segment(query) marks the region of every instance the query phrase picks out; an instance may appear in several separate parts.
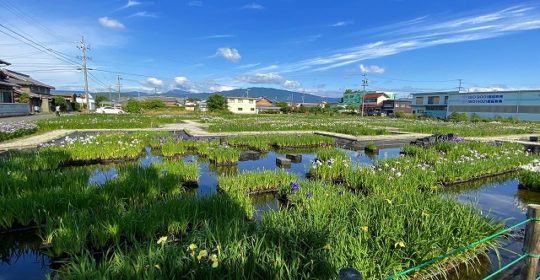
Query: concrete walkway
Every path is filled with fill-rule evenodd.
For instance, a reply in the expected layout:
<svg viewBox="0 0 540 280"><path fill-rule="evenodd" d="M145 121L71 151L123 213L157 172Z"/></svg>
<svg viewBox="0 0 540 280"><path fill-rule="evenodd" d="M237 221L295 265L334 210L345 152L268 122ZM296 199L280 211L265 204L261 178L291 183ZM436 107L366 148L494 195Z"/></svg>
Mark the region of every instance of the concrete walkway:
<svg viewBox="0 0 540 280"><path fill-rule="evenodd" d="M31 148L34 148L40 145L66 136L76 132L116 132L153 131L183 131L189 135L197 137L221 137L247 135L260 135L281 134L285 135L296 134L316 134L354 141L365 142L381 142L390 144L393 142L401 143L423 137L430 136L429 134L413 133L398 133L387 135L376 135L356 136L338 133L322 131L260 131L238 132L207 132L208 125L188 120L186 120L181 123L167 124L157 128L110 129L66 129L56 130L37 135L12 140L4 143L0 143L0 151L4 151ZM469 140L490 141L498 140L526 144L534 144L536 143L526 141L530 135L510 135L508 136L486 137L468 137Z"/></svg>

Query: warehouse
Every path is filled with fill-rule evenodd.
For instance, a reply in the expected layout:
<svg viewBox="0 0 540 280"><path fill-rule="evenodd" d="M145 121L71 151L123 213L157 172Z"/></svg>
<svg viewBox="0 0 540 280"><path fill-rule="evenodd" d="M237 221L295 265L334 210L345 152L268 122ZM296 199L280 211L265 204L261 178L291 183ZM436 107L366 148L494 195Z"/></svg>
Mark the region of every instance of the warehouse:
<svg viewBox="0 0 540 280"><path fill-rule="evenodd" d="M468 93L450 94L448 102L448 113L457 112L463 112L472 115L474 114L486 118L512 118L521 120L536 121L540 121L540 90L520 90L518 91L502 91L484 92Z"/></svg>

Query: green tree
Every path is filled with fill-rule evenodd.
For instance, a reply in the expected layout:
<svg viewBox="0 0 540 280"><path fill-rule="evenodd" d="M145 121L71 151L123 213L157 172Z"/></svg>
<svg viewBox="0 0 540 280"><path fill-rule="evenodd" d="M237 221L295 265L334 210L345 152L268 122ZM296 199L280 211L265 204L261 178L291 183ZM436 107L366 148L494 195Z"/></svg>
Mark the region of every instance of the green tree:
<svg viewBox="0 0 540 280"><path fill-rule="evenodd" d="M59 106L61 111L66 111L67 109L68 104L66 100L63 96L55 96L53 100L55 105L55 106Z"/></svg>
<svg viewBox="0 0 540 280"><path fill-rule="evenodd" d="M128 100L128 101L125 106L124 110L129 113L140 113L141 109L141 105L138 101L134 100Z"/></svg>
<svg viewBox="0 0 540 280"><path fill-rule="evenodd" d="M102 106L102 103L106 101L109 101L109 98L103 95L98 95L95 100L95 101L97 104L97 106Z"/></svg>
<svg viewBox="0 0 540 280"><path fill-rule="evenodd" d="M288 103L281 101L282 102L277 102L276 105L281 108L280 109L281 112L286 114L292 112L292 108L288 105Z"/></svg>
<svg viewBox="0 0 540 280"><path fill-rule="evenodd" d="M225 96L218 94L213 94L208 97L207 102L207 107L210 112L216 112L223 111L227 110L227 100Z"/></svg>
<svg viewBox="0 0 540 280"><path fill-rule="evenodd" d="M145 109L152 110L163 108L165 107L165 104L163 100L159 99L150 99L140 103L140 106Z"/></svg>

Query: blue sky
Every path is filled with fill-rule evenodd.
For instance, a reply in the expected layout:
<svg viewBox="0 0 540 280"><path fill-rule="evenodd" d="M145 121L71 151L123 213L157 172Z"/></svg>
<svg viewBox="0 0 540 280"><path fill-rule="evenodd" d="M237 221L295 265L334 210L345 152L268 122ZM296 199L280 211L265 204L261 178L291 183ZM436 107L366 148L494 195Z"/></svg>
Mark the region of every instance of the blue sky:
<svg viewBox="0 0 540 280"><path fill-rule="evenodd" d="M340 96L344 88L361 88L362 72L366 72L370 81L368 89L405 93L434 90L455 90L462 78L464 88L472 90L540 88L539 72L540 56L540 3L533 1L456 0L452 1L296 1L292 0L240 1L153 1L137 0L79 1L57 0L51 1L1 0L0 21L0 57L12 63L11 69L27 73L60 89L82 89L82 75L75 64L80 53L76 46L82 35L90 45L91 90L101 90L116 83L116 73L122 73L123 90L164 91L177 88L195 93L256 86L263 86L303 91L326 96ZM31 46L12 31L41 44L38 48Z"/></svg>

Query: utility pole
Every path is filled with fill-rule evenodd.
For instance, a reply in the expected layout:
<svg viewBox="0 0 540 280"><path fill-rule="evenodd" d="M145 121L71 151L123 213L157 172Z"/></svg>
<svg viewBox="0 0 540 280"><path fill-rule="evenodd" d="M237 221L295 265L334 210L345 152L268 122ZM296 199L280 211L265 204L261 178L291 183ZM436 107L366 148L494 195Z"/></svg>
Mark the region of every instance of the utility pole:
<svg viewBox="0 0 540 280"><path fill-rule="evenodd" d="M86 51L90 49L89 48L86 44L84 40L84 36L83 36L78 47L82 52L82 58L81 56L82 63L81 68L83 72L84 78L84 90L86 98L87 108L87 112L90 112L90 102L89 98L88 81L88 75L87 70L88 72L87 64L87 60Z"/></svg>
<svg viewBox="0 0 540 280"><path fill-rule="evenodd" d="M117 87L118 99L118 103L120 103L121 86L121 82L120 82L122 78L121 77L120 75L117 75Z"/></svg>
<svg viewBox="0 0 540 280"><path fill-rule="evenodd" d="M251 89L247 88L246 89L246 97L249 98L249 90Z"/></svg>
<svg viewBox="0 0 540 280"><path fill-rule="evenodd" d="M362 100L361 107L361 117L364 117L364 111L365 105L364 107L365 100L366 88L368 85L367 73L365 72L361 75L364 77L362 81L363 92L362 95L361 102Z"/></svg>
<svg viewBox="0 0 540 280"><path fill-rule="evenodd" d="M462 90L462 79L458 79L459 81L458 93L460 93Z"/></svg>
<svg viewBox="0 0 540 280"><path fill-rule="evenodd" d="M116 107L114 105L114 103L112 99L112 87L113 86L109 85L108 90L109 96L109 100L111 103L112 107Z"/></svg>
<svg viewBox="0 0 540 280"><path fill-rule="evenodd" d="M305 89L302 89L302 104L306 103L305 102L304 100L305 94Z"/></svg>

